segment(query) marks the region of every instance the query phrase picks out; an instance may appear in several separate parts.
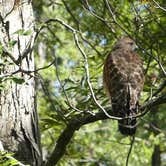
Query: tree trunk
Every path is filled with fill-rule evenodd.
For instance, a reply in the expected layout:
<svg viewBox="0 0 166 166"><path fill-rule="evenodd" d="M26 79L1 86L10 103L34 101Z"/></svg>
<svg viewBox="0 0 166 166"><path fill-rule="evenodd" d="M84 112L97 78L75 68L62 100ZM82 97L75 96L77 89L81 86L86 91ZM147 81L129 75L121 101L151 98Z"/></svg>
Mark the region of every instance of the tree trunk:
<svg viewBox="0 0 166 166"><path fill-rule="evenodd" d="M1 84L5 84L5 88L0 93L0 142L3 146L4 149L14 153L16 155L14 157L25 164L29 164L32 166L37 166L41 165L42 159L40 147L39 131L38 126L38 121L36 109L36 104L35 83L34 74L26 71L34 71L34 58L32 53L32 49L34 40L34 20L32 8L30 0L0 0L0 9L1 13L0 20L0 40L3 51L0 59L3 64L3 68L0 69Z"/></svg>
<svg viewBox="0 0 166 166"><path fill-rule="evenodd" d="M154 148L152 156L152 161L151 165L154 166L160 166L161 164L161 159L160 155L161 153L159 145L155 145Z"/></svg>
<svg viewBox="0 0 166 166"><path fill-rule="evenodd" d="M150 110L152 110L151 113L152 121L150 127L150 129L154 134L156 136L161 132L156 129L157 128L158 128L158 124L159 120L157 119L157 115L156 115L158 112L159 107L157 106L155 107L154 107ZM160 144L155 144L157 145L154 145L153 153L151 159L151 166L160 166L161 164L161 157ZM154 128L155 126L156 128Z"/></svg>

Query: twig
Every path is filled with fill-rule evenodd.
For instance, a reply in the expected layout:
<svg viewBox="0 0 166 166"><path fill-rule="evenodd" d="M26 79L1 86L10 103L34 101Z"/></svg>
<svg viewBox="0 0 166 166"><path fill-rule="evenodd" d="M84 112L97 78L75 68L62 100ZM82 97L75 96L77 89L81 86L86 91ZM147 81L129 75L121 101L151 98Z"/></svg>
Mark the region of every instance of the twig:
<svg viewBox="0 0 166 166"><path fill-rule="evenodd" d="M99 16L94 12L90 9L90 6L87 0L85 0L86 3L86 7L84 4L84 7L83 5L84 9L88 10L90 14L91 14L101 21L105 23L109 22L108 21Z"/></svg>
<svg viewBox="0 0 166 166"><path fill-rule="evenodd" d="M48 98L49 102L50 100L51 106L54 110L55 110L62 121L66 124L67 124L67 120L62 111L56 108L55 105L56 103L60 108L60 103L55 100L53 100L51 95L48 90L47 86L45 86L45 84L43 80L41 75L39 73L40 78L41 79L39 79L42 86L42 88L45 94Z"/></svg>
<svg viewBox="0 0 166 166"><path fill-rule="evenodd" d="M20 72L20 70L17 70L11 73L2 74L0 75L0 79L3 78L1 79L12 76Z"/></svg>
<svg viewBox="0 0 166 166"><path fill-rule="evenodd" d="M60 87L61 87L66 99L66 101L69 107L76 111L76 112L83 113L89 113L93 115L95 115L95 114L89 111L87 111L81 110L72 105L69 100L68 96L64 88L64 86L63 86L59 76L58 69L57 60L55 60L56 74L57 79L60 85Z"/></svg>
<svg viewBox="0 0 166 166"><path fill-rule="evenodd" d="M154 0L153 1L158 7L159 8L164 11L166 12L166 9L161 6L160 5L159 3Z"/></svg>
<svg viewBox="0 0 166 166"><path fill-rule="evenodd" d="M161 82L161 84L157 90L156 90L152 96L154 97L155 96L163 90L166 86L166 80L164 80L162 84Z"/></svg>
<svg viewBox="0 0 166 166"><path fill-rule="evenodd" d="M78 19L76 19L76 18L68 6L65 0L62 0L62 2L63 2L66 9L69 13L73 19L76 25L78 30L81 32L81 30L80 29L80 25ZM101 56L101 53L97 50L95 46L91 44L91 42L86 39L85 38L82 34L83 33L80 33L80 36L84 42L85 41L93 50L95 50L97 54ZM90 10L87 11L92 12Z"/></svg>
<svg viewBox="0 0 166 166"><path fill-rule="evenodd" d="M41 70L47 69L48 68L54 64L56 62L55 61L51 62L49 65L36 69L37 70L33 70L31 71L32 70L27 70L21 69L21 68L11 73L2 74L1 73L0 78L4 78L12 76L18 73L22 73L30 75L31 73L35 73Z"/></svg>
<svg viewBox="0 0 166 166"><path fill-rule="evenodd" d="M129 159L132 149L135 139L135 135L133 135L132 138L130 147L127 157L126 162L126 166L128 166Z"/></svg>
<svg viewBox="0 0 166 166"><path fill-rule="evenodd" d="M143 119L143 121L148 123L149 125L149 127L144 127L149 130L150 130L150 127L154 130L159 133L163 133L166 137L166 132L158 127L154 124L151 122L149 124L149 120L144 119L146 118L141 118L142 121Z"/></svg>
<svg viewBox="0 0 166 166"><path fill-rule="evenodd" d="M56 19L47 19L49 20L45 21L45 24L48 24L52 22L58 22L59 23L65 27L69 30L73 32L80 32L69 25L67 24L63 21L59 19L55 18Z"/></svg>
<svg viewBox="0 0 166 166"><path fill-rule="evenodd" d="M101 17L97 15L94 11L90 10L90 7L88 1L87 0L84 2L86 2L85 6L83 3L83 8L87 11L93 16L95 17L103 23L105 24L103 25L105 25L111 30L112 34L116 37L115 29L114 29L110 26L108 21Z"/></svg>
<svg viewBox="0 0 166 166"><path fill-rule="evenodd" d="M116 25L125 33L132 39L134 38L127 32L125 28L121 26L119 22L117 20L112 10L109 2L107 1L109 0L104 0L104 1L109 12L111 17L112 17L113 20Z"/></svg>

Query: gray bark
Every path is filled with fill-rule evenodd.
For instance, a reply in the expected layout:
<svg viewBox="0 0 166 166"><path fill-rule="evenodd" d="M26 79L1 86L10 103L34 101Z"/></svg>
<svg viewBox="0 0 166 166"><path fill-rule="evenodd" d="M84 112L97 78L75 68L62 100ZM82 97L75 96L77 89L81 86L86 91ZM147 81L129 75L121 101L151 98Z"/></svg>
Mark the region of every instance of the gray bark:
<svg viewBox="0 0 166 166"><path fill-rule="evenodd" d="M2 80L1 84L5 83L5 89L0 92L0 141L4 149L14 153L16 155L14 157L25 164L29 164L32 166L37 166L41 165L42 159L41 155L39 134L37 113L36 110L36 103L35 84L34 73L28 74L23 71L34 71L34 59L33 55L31 51L33 46L34 38L34 20L32 8L31 4L29 0L0 0L0 10L1 14L0 25L0 41L3 48L3 52L0 58L1 62L6 62L0 70L0 76ZM25 81L22 85L15 82L11 79L5 80L9 74L13 75L13 72L15 72L14 76L25 79ZM31 34L25 35L19 34L14 32L22 29L24 31L31 30ZM9 43L16 40L16 44L11 48Z"/></svg>

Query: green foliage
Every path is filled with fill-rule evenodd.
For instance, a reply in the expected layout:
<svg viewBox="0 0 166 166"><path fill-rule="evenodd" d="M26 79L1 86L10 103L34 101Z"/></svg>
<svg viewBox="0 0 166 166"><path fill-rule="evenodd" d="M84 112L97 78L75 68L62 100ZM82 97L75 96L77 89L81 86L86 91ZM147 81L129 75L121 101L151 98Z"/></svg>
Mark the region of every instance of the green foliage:
<svg viewBox="0 0 166 166"><path fill-rule="evenodd" d="M9 47L11 48L15 47L14 46L17 42L17 40L11 40L9 43Z"/></svg>
<svg viewBox="0 0 166 166"><path fill-rule="evenodd" d="M104 59L111 50L113 45L118 38L124 35L131 36L136 42L139 48L139 53L144 61L144 65L146 80L143 92L139 104L143 104L147 99L151 99L152 95L161 87L165 80L165 56L166 50L165 43L166 39L165 32L166 19L164 10L157 8L153 2L142 3L139 1L109 1L111 10L109 10L106 1L99 0L91 1L87 5L86 1L76 1L58 0L54 2L50 1L34 1L34 7L36 16L38 20L43 20L53 18L61 19L67 24L78 30L78 38L81 48L86 52L90 75L90 80L96 97L103 107L109 108L110 104L109 100L103 89L102 80L102 70ZM41 78L38 95L38 108L40 112L42 136L42 143L46 152L50 154L53 146L66 125L73 117L81 112L91 112L95 113L100 110L92 98L87 81L87 74L85 71L85 60L76 46L74 41L72 32L68 29L56 22L52 23L40 33L36 47L36 63L37 67L46 66L55 60L55 63L48 69L40 71ZM129 150L130 138L126 137L120 135L117 129L117 122L110 120L96 122L83 127L77 132L72 140L71 144L67 147L67 151L63 159L59 163L60 166L71 165L85 165L89 166L98 165L112 165L116 166L124 165ZM139 123L133 150L129 161L129 165L150 165L154 145L159 144L162 150L163 156L166 155L165 132L165 112L166 106L165 104L156 108L150 108L156 110L146 114L143 118L139 118ZM154 98L166 92L164 87ZM164 1L159 4L164 7ZM155 126L160 129L156 130ZM163 160L162 166L165 161Z"/></svg>
<svg viewBox="0 0 166 166"><path fill-rule="evenodd" d="M13 77L9 78L17 84L23 84L25 81L23 78L15 77Z"/></svg>
<svg viewBox="0 0 166 166"><path fill-rule="evenodd" d="M21 163L11 156L13 155L13 154L8 153L4 151L0 151L0 165L3 166L27 166L29 165L25 165Z"/></svg>
<svg viewBox="0 0 166 166"><path fill-rule="evenodd" d="M19 29L21 30L17 30L17 31L13 33L15 34L22 35L26 36L31 34L33 32L30 30L25 31L24 29Z"/></svg>

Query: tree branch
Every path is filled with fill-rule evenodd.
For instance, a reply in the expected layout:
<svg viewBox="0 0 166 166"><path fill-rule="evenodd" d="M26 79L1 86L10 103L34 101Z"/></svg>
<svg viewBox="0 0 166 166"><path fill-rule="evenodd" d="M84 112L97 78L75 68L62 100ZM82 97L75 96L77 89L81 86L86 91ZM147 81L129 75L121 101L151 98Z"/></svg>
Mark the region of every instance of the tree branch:
<svg viewBox="0 0 166 166"><path fill-rule="evenodd" d="M100 120L110 119L109 118L102 110L101 112L99 112L94 115L88 114L90 115L85 115L79 114L75 116L75 117L71 119L66 128L59 137L57 141L54 149L52 153L48 159L45 165L46 166L54 166L61 158L65 153L66 147L68 145L76 130L79 130L81 126ZM140 109L140 110L144 112L135 117L140 117L145 115L145 114L151 110L149 108L162 104L166 103L166 94L160 96L145 103ZM113 116L113 114L110 109L106 111L110 114L109 115ZM148 111L146 110L149 109Z"/></svg>
<svg viewBox="0 0 166 166"><path fill-rule="evenodd" d="M126 166L128 166L129 160L130 155L134 144L135 138L135 134L133 137L132 135L131 142L129 150L126 161Z"/></svg>
<svg viewBox="0 0 166 166"><path fill-rule="evenodd" d="M152 1L158 6L156 7L166 12L166 9L164 7L160 6L160 4L154 0Z"/></svg>

